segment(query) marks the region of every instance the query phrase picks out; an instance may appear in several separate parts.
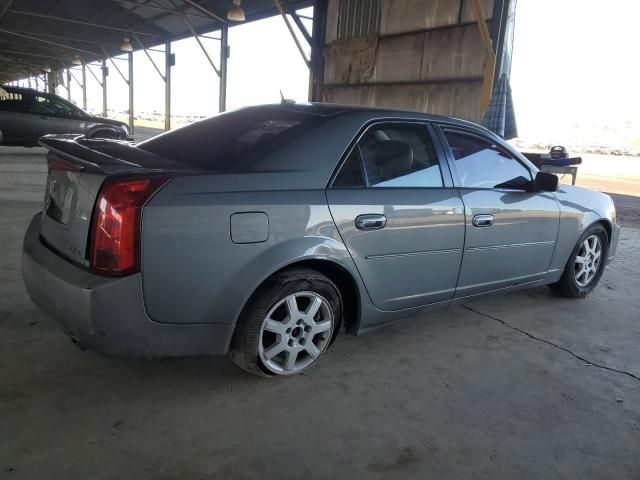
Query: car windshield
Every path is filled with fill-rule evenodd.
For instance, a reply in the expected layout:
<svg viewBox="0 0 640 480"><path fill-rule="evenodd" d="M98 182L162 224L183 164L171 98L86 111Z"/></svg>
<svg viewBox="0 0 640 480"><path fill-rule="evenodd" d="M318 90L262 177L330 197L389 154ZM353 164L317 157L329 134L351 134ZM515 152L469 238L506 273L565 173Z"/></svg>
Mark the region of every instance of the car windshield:
<svg viewBox="0 0 640 480"><path fill-rule="evenodd" d="M322 120L322 116L274 107L265 107L243 109L219 115L166 134L159 136L138 145L144 150L175 161L210 171L236 171L253 163L268 153L298 137L319 124Z"/></svg>

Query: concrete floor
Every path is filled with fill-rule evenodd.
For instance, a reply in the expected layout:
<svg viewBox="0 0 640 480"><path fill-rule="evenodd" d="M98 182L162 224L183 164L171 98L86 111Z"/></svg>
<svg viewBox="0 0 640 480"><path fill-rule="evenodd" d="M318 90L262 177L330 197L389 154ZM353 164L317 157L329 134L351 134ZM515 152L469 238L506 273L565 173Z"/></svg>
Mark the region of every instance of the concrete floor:
<svg viewBox="0 0 640 480"><path fill-rule="evenodd" d="M640 478L640 226L640 198L625 196L622 223L627 222L616 262L608 268L598 289L586 300L554 298L546 288L487 297L437 313L414 317L361 337L341 336L319 365L300 377L268 381L247 376L223 357L135 361L107 358L77 349L31 303L23 287L20 271L21 238L28 222L40 206L45 178L44 158L38 150L0 148L0 479L135 479L334 478L508 478L625 479Z"/></svg>

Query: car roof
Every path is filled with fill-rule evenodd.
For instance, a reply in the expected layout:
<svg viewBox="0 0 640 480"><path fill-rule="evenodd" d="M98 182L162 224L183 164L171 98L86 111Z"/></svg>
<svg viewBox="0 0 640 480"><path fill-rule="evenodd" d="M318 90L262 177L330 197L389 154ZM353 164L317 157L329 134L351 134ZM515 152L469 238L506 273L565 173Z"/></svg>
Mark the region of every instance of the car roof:
<svg viewBox="0 0 640 480"><path fill-rule="evenodd" d="M55 94L34 89L22 87L1 85L2 89L10 93L34 94L45 96L52 96L62 98Z"/></svg>
<svg viewBox="0 0 640 480"><path fill-rule="evenodd" d="M306 113L326 117L330 117L355 114L360 118L364 118L369 117L370 120L395 118L400 119L424 120L428 122L443 123L465 127L470 127L484 132L488 132L485 128L478 124L473 122L453 117L413 111L397 109L391 109L353 105L347 105L326 103L304 102L295 102L286 100L278 104L267 104L247 108L277 108Z"/></svg>

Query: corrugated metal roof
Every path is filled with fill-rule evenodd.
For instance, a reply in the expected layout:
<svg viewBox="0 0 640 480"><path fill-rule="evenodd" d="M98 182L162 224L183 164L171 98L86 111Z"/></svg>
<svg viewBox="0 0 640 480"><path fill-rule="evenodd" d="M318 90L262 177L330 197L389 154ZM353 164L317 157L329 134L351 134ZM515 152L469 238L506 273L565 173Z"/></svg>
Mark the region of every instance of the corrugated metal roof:
<svg viewBox="0 0 640 480"><path fill-rule="evenodd" d="M53 70L68 67L76 54L87 63L105 57L104 50L110 56L121 55L120 47L124 37L129 37L135 50L141 48L134 36L146 47L162 44L168 39L177 40L191 36L191 32L184 20L183 14L199 34L219 29L225 21L231 26L237 23L226 21L226 13L233 4L232 0L0 0L0 83L24 77L37 72L45 65ZM242 5L248 22L274 15L278 12L272 0L243 0ZM313 5L313 0L290 0L284 3L291 9L297 9Z"/></svg>

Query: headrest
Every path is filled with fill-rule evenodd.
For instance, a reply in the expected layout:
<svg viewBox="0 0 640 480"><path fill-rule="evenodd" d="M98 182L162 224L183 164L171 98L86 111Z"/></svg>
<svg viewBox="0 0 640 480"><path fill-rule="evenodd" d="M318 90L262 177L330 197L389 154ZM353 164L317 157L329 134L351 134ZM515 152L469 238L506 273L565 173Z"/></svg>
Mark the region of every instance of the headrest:
<svg viewBox="0 0 640 480"><path fill-rule="evenodd" d="M379 169L381 180L385 180L395 178L401 174L411 171L413 163L413 150L410 144L401 141L389 140L380 143L375 146L373 159Z"/></svg>

